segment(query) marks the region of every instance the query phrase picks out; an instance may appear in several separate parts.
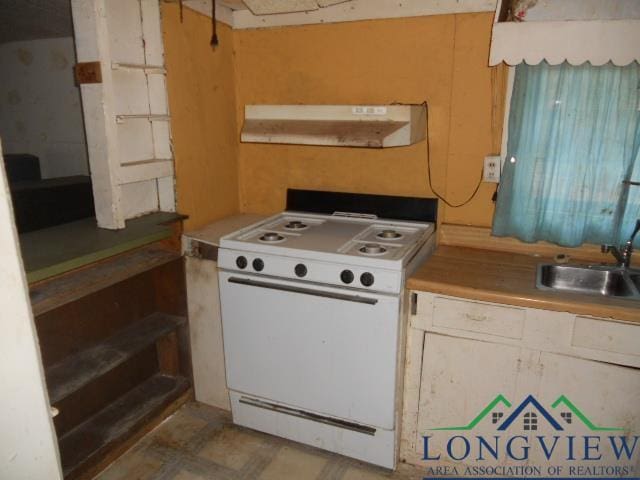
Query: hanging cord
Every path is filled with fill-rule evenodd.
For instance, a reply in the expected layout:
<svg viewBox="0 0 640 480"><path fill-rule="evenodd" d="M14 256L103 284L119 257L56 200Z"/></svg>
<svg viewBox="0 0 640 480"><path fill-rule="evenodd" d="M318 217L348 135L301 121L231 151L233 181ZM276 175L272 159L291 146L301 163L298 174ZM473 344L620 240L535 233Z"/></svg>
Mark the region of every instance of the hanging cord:
<svg viewBox="0 0 640 480"><path fill-rule="evenodd" d="M210 43L210 44L214 49L219 43L217 34L216 15L216 0L212 0L212 35Z"/></svg>
<svg viewBox="0 0 640 480"><path fill-rule="evenodd" d="M183 23L184 23L184 9L183 0L179 0L179 10L180 22Z"/></svg>
<svg viewBox="0 0 640 480"><path fill-rule="evenodd" d="M458 204L453 204L435 190L432 182L431 165L431 157L429 133L427 132L426 138L427 154L427 163L428 183L431 190L437 198L444 202L448 206L452 208L458 208L467 205L476 195L481 185L483 177L483 169L481 170L478 182L473 192L466 201ZM427 129L429 121L428 106L426 100L423 103L424 107L425 105Z"/></svg>

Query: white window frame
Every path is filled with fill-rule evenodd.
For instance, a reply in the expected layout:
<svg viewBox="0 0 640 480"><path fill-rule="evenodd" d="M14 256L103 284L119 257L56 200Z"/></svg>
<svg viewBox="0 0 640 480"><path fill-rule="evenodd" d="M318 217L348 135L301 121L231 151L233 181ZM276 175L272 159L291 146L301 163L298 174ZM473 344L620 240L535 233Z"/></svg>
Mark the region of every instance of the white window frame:
<svg viewBox="0 0 640 480"><path fill-rule="evenodd" d="M505 103L502 134L500 153L501 163L501 178L504 168L504 164L506 160L509 134L509 119L511 108L516 68L515 66L508 66Z"/></svg>

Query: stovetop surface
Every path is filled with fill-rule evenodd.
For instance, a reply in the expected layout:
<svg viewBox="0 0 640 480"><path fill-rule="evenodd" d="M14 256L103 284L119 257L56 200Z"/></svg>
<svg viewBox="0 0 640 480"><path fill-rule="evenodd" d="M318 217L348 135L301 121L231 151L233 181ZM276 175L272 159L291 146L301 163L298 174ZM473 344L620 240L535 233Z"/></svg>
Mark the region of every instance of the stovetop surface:
<svg viewBox="0 0 640 480"><path fill-rule="evenodd" d="M225 237L221 241L221 246L252 251L252 250L276 254L285 249L291 249L303 252L315 252L321 255L345 255L362 259L401 260L432 234L434 228L433 224L380 219L367 217L363 218L337 214L331 215L308 214L295 212L284 212L275 216Z"/></svg>

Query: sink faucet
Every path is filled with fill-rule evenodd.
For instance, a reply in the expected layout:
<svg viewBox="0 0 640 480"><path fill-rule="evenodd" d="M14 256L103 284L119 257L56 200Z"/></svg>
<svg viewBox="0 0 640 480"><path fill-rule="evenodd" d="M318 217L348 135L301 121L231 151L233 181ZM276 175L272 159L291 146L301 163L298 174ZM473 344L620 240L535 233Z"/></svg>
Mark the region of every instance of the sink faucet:
<svg viewBox="0 0 640 480"><path fill-rule="evenodd" d="M615 257L619 267L628 268L631 263L631 259L633 251L633 244L635 237L640 231L640 219L638 219L634 229L628 241L619 248L615 246L607 245L602 245L600 250L604 253L610 253Z"/></svg>

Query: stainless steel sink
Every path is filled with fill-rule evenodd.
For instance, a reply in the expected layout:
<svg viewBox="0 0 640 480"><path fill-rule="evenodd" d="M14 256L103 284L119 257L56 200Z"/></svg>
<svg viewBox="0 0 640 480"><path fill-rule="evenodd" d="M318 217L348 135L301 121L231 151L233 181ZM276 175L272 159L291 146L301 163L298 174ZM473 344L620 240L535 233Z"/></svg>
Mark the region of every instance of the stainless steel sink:
<svg viewBox="0 0 640 480"><path fill-rule="evenodd" d="M561 291L609 297L619 297L640 300L640 272L618 267L598 266L586 266L542 264L538 265L536 285L538 289Z"/></svg>

